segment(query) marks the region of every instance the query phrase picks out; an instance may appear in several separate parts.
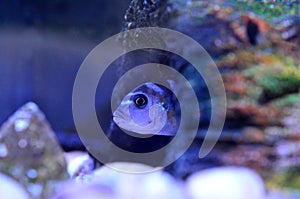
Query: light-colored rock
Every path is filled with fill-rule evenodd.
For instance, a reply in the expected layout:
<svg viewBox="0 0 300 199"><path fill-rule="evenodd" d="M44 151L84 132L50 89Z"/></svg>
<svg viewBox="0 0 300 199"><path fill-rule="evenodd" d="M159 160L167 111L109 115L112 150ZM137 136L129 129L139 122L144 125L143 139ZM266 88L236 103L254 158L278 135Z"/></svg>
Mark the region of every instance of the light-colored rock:
<svg viewBox="0 0 300 199"><path fill-rule="evenodd" d="M69 175L73 178L84 175L89 174L94 168L94 162L93 160L88 153L83 152L79 151L71 151L73 152L69 152L65 153L65 157L67 165L67 170Z"/></svg>
<svg viewBox="0 0 300 199"><path fill-rule="evenodd" d="M148 170L149 172L149 166L136 163L113 163L113 166L109 164L98 169L94 172L93 176L93 180L100 183L112 188L115 194L116 198L129 199L155 199L159 198L170 199L185 199L185 196L181 182L176 181L173 177L166 173L160 170L154 171L155 172L142 173L139 171ZM129 167L132 172L135 169L139 173L125 173L121 171L128 170ZM118 168L118 170L111 169L113 168Z"/></svg>
<svg viewBox="0 0 300 199"><path fill-rule="evenodd" d="M11 198L20 199L28 199L30 198L28 193L25 190L18 182L11 178L7 176L0 173L0 187L1 185L0 192L0 198L3 199L13 199Z"/></svg>
<svg viewBox="0 0 300 199"><path fill-rule="evenodd" d="M73 181L69 181L62 186L56 195L51 198L52 199L115 199L115 198L111 189L98 183L86 183L88 184L82 183L76 183Z"/></svg>
<svg viewBox="0 0 300 199"><path fill-rule="evenodd" d="M106 175L103 173L108 173L111 175L115 175L115 174L119 175L121 172L121 174L138 173L148 173L153 171L157 171L161 170L160 168L147 165L139 163L123 162L114 162L105 165L101 167L94 172L95 175Z"/></svg>
<svg viewBox="0 0 300 199"><path fill-rule="evenodd" d="M260 176L256 173L250 169L241 167L221 167L219 168L215 168L209 169L196 173L189 177L186 184L186 188L189 195L191 199L265 199L266 197L265 189L264 184Z"/></svg>

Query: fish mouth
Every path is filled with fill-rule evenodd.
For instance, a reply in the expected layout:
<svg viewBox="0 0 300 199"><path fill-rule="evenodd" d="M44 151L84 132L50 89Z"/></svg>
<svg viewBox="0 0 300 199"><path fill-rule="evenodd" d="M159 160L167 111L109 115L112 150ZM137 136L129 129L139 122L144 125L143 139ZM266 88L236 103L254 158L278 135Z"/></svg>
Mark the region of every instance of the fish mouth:
<svg viewBox="0 0 300 199"><path fill-rule="evenodd" d="M119 122L120 124L120 121L124 122L129 121L129 119L127 115L123 112L116 110L115 112L114 110L113 117L114 122L118 124Z"/></svg>

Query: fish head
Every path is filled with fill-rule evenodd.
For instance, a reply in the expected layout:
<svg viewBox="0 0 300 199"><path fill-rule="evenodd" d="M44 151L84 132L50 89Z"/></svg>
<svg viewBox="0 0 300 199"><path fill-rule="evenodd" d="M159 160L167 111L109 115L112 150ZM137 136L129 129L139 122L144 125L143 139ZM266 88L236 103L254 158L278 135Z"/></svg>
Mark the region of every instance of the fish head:
<svg viewBox="0 0 300 199"><path fill-rule="evenodd" d="M135 133L145 135L165 135L172 136L176 134L176 132L171 132L176 128L177 124L175 117L174 94L164 86L149 82L141 85L126 95L121 102L113 114L113 120L121 129Z"/></svg>

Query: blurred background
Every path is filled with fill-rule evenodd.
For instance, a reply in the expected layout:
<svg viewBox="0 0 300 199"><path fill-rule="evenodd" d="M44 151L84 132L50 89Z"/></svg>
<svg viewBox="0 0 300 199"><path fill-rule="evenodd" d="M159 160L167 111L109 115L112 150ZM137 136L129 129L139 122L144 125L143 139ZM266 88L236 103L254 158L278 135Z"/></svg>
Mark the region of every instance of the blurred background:
<svg viewBox="0 0 300 199"><path fill-rule="evenodd" d="M0 4L0 91L1 95L0 100L0 123L2 123L17 109L28 101L35 101L45 113L55 131L60 131L74 127L73 122L71 108L72 103L71 99L73 83L78 69L86 56L92 49L102 41L112 35L119 33L122 28L124 14L129 4L129 0L121 1L114 0L110 1L103 0L99 1L91 1L87 2L83 1L59 0L52 1L18 0L2 0Z"/></svg>

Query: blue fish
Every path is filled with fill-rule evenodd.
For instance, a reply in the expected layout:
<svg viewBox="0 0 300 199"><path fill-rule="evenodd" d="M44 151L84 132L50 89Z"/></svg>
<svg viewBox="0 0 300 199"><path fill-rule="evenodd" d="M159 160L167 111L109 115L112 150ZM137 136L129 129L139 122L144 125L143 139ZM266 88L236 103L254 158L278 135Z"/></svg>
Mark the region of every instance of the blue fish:
<svg viewBox="0 0 300 199"><path fill-rule="evenodd" d="M141 85L136 88L125 96L113 114L113 120L117 126L124 130L134 133L144 135L156 135L171 136L175 136L176 132L178 128L178 123L177 119L176 108L178 103L177 99L171 90L161 85L149 82Z"/></svg>

